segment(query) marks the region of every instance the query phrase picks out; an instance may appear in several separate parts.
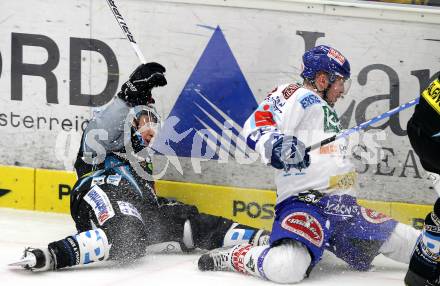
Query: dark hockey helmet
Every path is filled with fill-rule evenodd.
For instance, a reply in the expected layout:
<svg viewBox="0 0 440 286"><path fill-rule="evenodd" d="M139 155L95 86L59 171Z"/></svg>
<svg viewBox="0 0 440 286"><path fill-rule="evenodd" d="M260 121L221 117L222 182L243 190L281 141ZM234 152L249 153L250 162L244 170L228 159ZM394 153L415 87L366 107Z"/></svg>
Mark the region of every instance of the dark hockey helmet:
<svg viewBox="0 0 440 286"><path fill-rule="evenodd" d="M125 176L132 178L136 185L145 185L145 183L153 181L152 172L152 163L151 156L154 152L151 148L152 141L157 131L157 127L160 123L160 118L155 108L151 105L144 106L137 106L131 110L127 116L124 128L124 147L107 155L105 162L105 168L113 168ZM154 129L154 131L151 135L151 138L146 138L144 132L149 130Z"/></svg>
<svg viewBox="0 0 440 286"><path fill-rule="evenodd" d="M321 45L316 47L315 47L310 50L305 52L303 56L303 70L301 74L301 77L308 80L313 82L317 73L321 71L327 72L329 76L329 80L332 84L336 80L338 76L343 78L346 80L350 78L350 65L348 60L337 50L325 45Z"/></svg>
<svg viewBox="0 0 440 286"><path fill-rule="evenodd" d="M137 141L138 145L142 148L147 146L151 144L153 138L156 134L161 124L161 120L159 115L153 105L147 105L143 106L137 106L133 108L134 116L133 120L134 138L131 139ZM148 142L144 140L146 133L148 137L151 137L151 139L148 139ZM134 146L136 142L132 142ZM141 135L144 134L144 137Z"/></svg>
<svg viewBox="0 0 440 286"><path fill-rule="evenodd" d="M149 122L153 123L160 124L161 119L157 111L153 105L151 104L147 104L149 105L142 105L136 106L133 108L134 116L134 120L139 121L142 116L146 116L147 117Z"/></svg>

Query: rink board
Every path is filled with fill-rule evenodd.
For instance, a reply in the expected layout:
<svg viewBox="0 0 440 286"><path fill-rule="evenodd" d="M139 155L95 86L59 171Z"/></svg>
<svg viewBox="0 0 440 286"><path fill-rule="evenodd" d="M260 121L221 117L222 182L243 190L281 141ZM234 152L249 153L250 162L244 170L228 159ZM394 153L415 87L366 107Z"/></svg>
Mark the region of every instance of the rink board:
<svg viewBox="0 0 440 286"><path fill-rule="evenodd" d="M0 207L4 207L20 209L34 209L35 189L35 169L31 168L27 168L6 166L0 166Z"/></svg>
<svg viewBox="0 0 440 286"><path fill-rule="evenodd" d="M416 97L439 70L438 54L440 34L440 8L391 5L364 1L292 0L153 0L120 0L118 6L147 61L159 62L166 67L167 87L153 89L157 109L164 121L173 115L181 119L174 131L187 136L172 146L182 168L167 168L163 180L213 185L224 185L250 189L274 189L273 178L259 161L242 165L233 147L226 138L231 121L236 132L230 138L236 146L240 142L238 134L250 112L277 85L300 81L301 57L305 50L319 44L328 44L340 50L351 62L352 84L348 95L335 106L344 128L357 125ZM104 107L115 95L134 69L139 65L139 60L125 38L104 0L22 0L1 2L3 18L0 27L0 135L0 164L71 171L80 144L82 131L93 114ZM372 129L385 131L386 140L380 142L382 155L376 163L368 165L355 158L360 170L361 195L363 199L385 201L391 198L396 201L430 205L436 197L423 179L423 170L406 137L406 123L412 113L411 108L382 121ZM203 161L198 168L190 154L191 143L200 138L199 131L211 134L212 144L200 147L231 156ZM55 205L39 205L48 198L36 197L37 208L57 210ZM427 190L414 195L414 186ZM63 185L58 191L64 193L69 190Z"/></svg>
<svg viewBox="0 0 440 286"><path fill-rule="evenodd" d="M274 213L273 209L276 196L274 191L190 183L159 180L157 184L158 195L179 200L186 203L196 205L199 211L229 218L252 226L270 229ZM0 207L34 210L38 211L62 213L69 213L70 199L70 193L76 180L76 175L72 172L53 170L0 166L0 189L10 190L0 196ZM405 203L359 200L360 204L366 207L374 209L388 215L401 222L415 226L420 227L426 214L432 210L432 206Z"/></svg>

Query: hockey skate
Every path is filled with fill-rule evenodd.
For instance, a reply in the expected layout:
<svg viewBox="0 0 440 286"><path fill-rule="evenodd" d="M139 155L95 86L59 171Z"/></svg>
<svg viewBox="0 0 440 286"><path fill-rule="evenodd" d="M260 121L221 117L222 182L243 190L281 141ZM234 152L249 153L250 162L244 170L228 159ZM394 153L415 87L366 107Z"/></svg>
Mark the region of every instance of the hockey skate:
<svg viewBox="0 0 440 286"><path fill-rule="evenodd" d="M19 261L9 264L9 266L18 266L28 270L35 271L46 271L55 269L55 265L53 257L49 250L45 248L40 249L27 247L24 251L23 257Z"/></svg>
<svg viewBox="0 0 440 286"><path fill-rule="evenodd" d="M415 246L411 259L407 273L405 277L405 285L410 286L435 285L440 286L440 255L439 251L440 247L440 220L439 216L440 212L440 198L438 198L434 206L434 210L426 216L424 226L421 234Z"/></svg>
<svg viewBox="0 0 440 286"><path fill-rule="evenodd" d="M232 254L240 245L235 245L237 246L216 249L204 254L199 258L198 262L198 266L199 270L204 271L234 271L232 260Z"/></svg>

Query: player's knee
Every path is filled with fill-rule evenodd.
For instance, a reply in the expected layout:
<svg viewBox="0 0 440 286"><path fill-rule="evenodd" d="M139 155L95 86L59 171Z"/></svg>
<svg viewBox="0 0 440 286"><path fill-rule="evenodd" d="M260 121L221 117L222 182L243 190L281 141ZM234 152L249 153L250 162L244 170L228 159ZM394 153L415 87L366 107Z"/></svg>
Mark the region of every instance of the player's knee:
<svg viewBox="0 0 440 286"><path fill-rule="evenodd" d="M400 223L398 223L395 228L391 234L381 247L379 252L390 258L403 263L409 263L413 249L420 232L413 228L407 225Z"/></svg>
<svg viewBox="0 0 440 286"><path fill-rule="evenodd" d="M264 259L263 265L264 273L269 280L279 283L296 283L302 280L305 276L311 262L311 257L306 247L300 243L292 240L290 240L271 248Z"/></svg>
<svg viewBox="0 0 440 286"><path fill-rule="evenodd" d="M106 233L102 229L98 228L99 229L90 230L77 234L75 238L79 246L81 264L87 264L91 262L101 261L106 260L109 256L110 247Z"/></svg>

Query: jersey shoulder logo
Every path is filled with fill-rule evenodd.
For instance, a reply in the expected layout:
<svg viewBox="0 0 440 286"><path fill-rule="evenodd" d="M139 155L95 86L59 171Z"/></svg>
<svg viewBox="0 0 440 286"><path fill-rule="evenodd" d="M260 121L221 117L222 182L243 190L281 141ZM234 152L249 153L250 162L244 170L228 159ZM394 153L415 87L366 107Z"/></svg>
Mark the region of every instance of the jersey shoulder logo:
<svg viewBox="0 0 440 286"><path fill-rule="evenodd" d="M306 109L311 106L315 104L317 104L321 103L321 100L315 95L311 93L308 93L299 100L300 103L303 109Z"/></svg>
<svg viewBox="0 0 440 286"><path fill-rule="evenodd" d="M295 84L289 84L282 92L283 96L286 100L290 98L300 87L299 85Z"/></svg>

